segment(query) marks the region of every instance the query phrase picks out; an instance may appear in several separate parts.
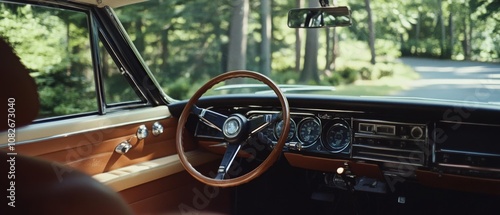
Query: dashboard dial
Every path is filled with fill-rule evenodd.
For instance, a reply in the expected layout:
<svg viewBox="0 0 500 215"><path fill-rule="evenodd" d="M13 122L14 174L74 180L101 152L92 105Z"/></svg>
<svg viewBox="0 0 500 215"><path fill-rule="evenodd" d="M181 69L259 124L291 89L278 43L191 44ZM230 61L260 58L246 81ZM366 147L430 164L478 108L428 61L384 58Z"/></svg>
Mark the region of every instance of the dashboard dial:
<svg viewBox="0 0 500 215"><path fill-rule="evenodd" d="M276 139L280 139L279 138L282 132L283 128L284 121L282 120L275 124L274 130L274 134ZM296 126L295 122L291 119L290 120L290 127L291 125L288 136L286 141L290 141L294 136L296 131Z"/></svg>
<svg viewBox="0 0 500 215"><path fill-rule="evenodd" d="M343 150L350 145L351 141L351 130L349 124L345 121L340 119L336 119L334 123L328 130L325 137L325 147L332 152L339 152Z"/></svg>
<svg viewBox="0 0 500 215"><path fill-rule="evenodd" d="M321 125L319 120L315 118L311 117L309 117L304 119L299 123L298 127L298 131L297 133L299 141L303 143L303 147L307 147L313 144L318 140L321 135Z"/></svg>

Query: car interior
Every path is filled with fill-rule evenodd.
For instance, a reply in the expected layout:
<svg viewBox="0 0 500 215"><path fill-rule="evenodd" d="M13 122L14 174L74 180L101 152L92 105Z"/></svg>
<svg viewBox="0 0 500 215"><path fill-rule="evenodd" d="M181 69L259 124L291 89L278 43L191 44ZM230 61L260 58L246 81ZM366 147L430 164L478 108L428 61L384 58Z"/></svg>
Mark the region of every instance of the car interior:
<svg viewBox="0 0 500 215"><path fill-rule="evenodd" d="M90 76L94 77L97 109L81 114L41 118L44 92L26 67L13 46L21 43L0 40L0 51L2 58L3 88L0 99L9 105L2 115L8 124L0 125L1 186L3 190L2 214L61 214L443 214L498 214L500 207L500 147L496 136L500 129L500 109L497 105L407 98L336 96L286 93L270 78L257 72L245 70L235 70L215 76L198 89L189 99L175 100L166 95L147 67L116 18L112 9L128 2L115 0L41 1L8 1L0 1L2 9L27 4L33 7L50 8L79 12L89 24L90 58ZM116 72L126 78L121 83L135 99L111 105L104 82L109 77L104 75L106 58L118 64ZM220 83L235 78L255 79L271 93L258 93L206 95ZM349 26L350 22L316 22L308 14L306 20L288 25L316 27ZM347 7L333 10L309 9L314 14L330 13L345 17ZM493 96L494 90L474 96ZM63 89L60 94L72 92ZM293 13L305 12L304 8Z"/></svg>

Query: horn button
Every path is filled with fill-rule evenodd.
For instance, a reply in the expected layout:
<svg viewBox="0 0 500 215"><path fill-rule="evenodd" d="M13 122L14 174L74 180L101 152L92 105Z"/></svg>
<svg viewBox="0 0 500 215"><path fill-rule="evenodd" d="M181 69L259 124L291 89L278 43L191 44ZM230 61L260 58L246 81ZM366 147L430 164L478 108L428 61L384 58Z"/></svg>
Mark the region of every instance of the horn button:
<svg viewBox="0 0 500 215"><path fill-rule="evenodd" d="M225 140L229 142L230 143L237 143L243 141L248 136L247 121L246 117L240 114L233 114L224 122L222 130Z"/></svg>

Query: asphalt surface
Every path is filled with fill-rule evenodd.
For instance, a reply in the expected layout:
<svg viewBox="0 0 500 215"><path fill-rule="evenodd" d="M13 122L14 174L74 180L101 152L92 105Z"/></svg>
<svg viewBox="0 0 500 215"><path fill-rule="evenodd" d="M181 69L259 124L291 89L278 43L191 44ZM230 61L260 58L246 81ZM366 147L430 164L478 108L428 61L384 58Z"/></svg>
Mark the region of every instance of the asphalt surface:
<svg viewBox="0 0 500 215"><path fill-rule="evenodd" d="M418 97L438 99L496 103L500 103L500 63L487 63L464 61L459 61L417 58L401 58L400 60L405 64L411 66L416 72L420 74L420 79L414 81L408 86L408 90L402 91L393 96L412 97Z"/></svg>

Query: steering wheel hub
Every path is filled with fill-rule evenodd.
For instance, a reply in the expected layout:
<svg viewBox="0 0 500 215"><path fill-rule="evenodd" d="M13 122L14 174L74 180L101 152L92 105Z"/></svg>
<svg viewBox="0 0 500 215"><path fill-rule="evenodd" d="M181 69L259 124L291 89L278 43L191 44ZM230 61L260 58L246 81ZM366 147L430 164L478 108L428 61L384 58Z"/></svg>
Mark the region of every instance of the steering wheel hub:
<svg viewBox="0 0 500 215"><path fill-rule="evenodd" d="M238 119L233 118L229 118L225 123L223 128L223 132L226 137L229 138L233 138L237 136L241 130L241 124Z"/></svg>
<svg viewBox="0 0 500 215"><path fill-rule="evenodd" d="M247 125L247 118L239 114L233 114L224 122L222 130L225 140L231 143L239 142L243 140L248 136Z"/></svg>

